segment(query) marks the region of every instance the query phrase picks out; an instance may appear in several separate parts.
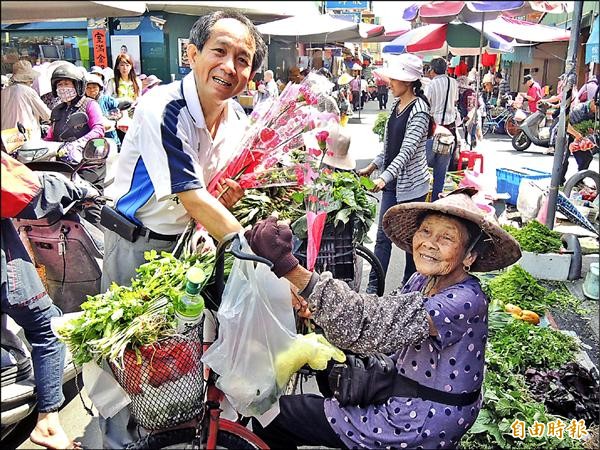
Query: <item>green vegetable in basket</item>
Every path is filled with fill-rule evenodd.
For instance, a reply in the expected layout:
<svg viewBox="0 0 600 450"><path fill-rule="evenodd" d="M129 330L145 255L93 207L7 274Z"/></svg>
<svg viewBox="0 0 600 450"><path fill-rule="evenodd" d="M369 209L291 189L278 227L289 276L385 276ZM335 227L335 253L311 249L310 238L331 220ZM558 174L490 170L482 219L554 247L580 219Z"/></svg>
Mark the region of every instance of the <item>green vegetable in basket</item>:
<svg viewBox="0 0 600 450"><path fill-rule="evenodd" d="M89 297L81 306L83 314L69 321L58 330L59 337L68 345L76 364L80 365L86 362L106 359L123 368L123 356L126 348L136 349L142 346L152 344L163 338L176 334L173 302L181 296L184 289L186 272L191 266L196 267L204 272L204 281L202 287L206 288L214 280L212 276L215 260L215 252L208 252L201 255L194 254L180 260L169 253L163 252L159 255L156 251L145 252L147 262L138 268L136 277L128 287L113 283L107 292ZM226 274L230 271L232 260L226 257Z"/></svg>
<svg viewBox="0 0 600 450"><path fill-rule="evenodd" d="M531 220L523 228L519 229L506 224L502 227L518 241L522 250L535 253L556 253L562 248L561 234L550 229L536 220Z"/></svg>

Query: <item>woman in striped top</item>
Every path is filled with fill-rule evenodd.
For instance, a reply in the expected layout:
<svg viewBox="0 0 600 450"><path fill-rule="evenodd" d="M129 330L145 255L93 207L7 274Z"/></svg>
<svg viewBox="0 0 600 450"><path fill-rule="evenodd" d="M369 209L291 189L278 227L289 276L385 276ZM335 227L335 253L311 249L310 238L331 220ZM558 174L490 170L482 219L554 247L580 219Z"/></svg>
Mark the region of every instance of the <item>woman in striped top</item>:
<svg viewBox="0 0 600 450"><path fill-rule="evenodd" d="M375 185L373 192L383 191L380 207L380 217L375 248L375 253L387 273L391 250L391 242L384 232L382 226L382 219L387 210L396 204L409 202L424 201L429 190L429 174L426 161L425 142L432 135L433 123L430 117L430 105L423 92L420 79L423 75L422 61L417 56L410 54L402 54L392 58L387 68L376 71L381 76L389 81L392 93L396 99L386 127L383 152L376 157L367 167L359 171L359 175L370 176L377 168L380 174L374 180ZM407 254L403 281L403 285L416 270L411 255ZM367 293L376 293L376 274L371 272Z"/></svg>

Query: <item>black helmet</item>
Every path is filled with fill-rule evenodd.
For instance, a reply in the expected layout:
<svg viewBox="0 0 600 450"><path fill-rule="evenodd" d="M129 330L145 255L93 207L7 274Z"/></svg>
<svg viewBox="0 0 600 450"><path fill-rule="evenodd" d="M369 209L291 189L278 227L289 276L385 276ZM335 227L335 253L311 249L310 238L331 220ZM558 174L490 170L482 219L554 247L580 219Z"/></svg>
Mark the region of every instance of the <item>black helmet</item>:
<svg viewBox="0 0 600 450"><path fill-rule="evenodd" d="M53 72L51 78L51 87L53 96L57 97L57 91L56 86L59 80L68 79L73 81L78 95L81 96L85 93L85 82L83 73L73 64L66 62L58 66Z"/></svg>

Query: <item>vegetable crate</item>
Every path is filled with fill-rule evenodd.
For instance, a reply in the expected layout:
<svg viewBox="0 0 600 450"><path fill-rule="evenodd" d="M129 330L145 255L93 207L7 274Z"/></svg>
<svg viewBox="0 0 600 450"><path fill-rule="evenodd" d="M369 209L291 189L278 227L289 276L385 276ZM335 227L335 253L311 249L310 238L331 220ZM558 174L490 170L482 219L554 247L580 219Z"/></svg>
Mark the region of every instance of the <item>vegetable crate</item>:
<svg viewBox="0 0 600 450"><path fill-rule="evenodd" d="M521 168L519 171L505 168L496 168L497 186L497 193L510 193L510 198L506 200L506 202L513 205L517 204L518 193L520 184L523 179L538 180L552 177L550 173L540 171L528 168Z"/></svg>
<svg viewBox="0 0 600 450"><path fill-rule="evenodd" d="M348 282L354 280L354 256L353 233L354 226L352 218L345 224L338 224L337 228L330 223L326 223L323 232L321 243L314 270L318 272L327 271L332 272L334 278ZM301 265L306 266L306 259L307 241L304 240L295 255L298 259Z"/></svg>
<svg viewBox="0 0 600 450"><path fill-rule="evenodd" d="M163 339L152 345L143 346L135 350L127 349L124 354L124 368L119 368L114 363L109 363L116 379L132 400L129 406L131 414L139 425L150 430L155 430L173 427L190 420L200 414L203 403L204 386L202 365L200 361L202 354L202 328L199 324L182 335L176 335L167 339Z"/></svg>

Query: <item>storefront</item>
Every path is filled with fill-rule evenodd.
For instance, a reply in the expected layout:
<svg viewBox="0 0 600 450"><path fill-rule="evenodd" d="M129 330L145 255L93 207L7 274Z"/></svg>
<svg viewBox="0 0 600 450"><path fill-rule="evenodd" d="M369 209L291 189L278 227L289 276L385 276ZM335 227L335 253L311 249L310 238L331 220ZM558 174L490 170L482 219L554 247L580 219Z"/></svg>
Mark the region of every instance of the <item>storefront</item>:
<svg viewBox="0 0 600 450"><path fill-rule="evenodd" d="M2 74L12 73L12 64L20 59L27 59L34 65L57 60L66 60L78 65L89 67L90 55L88 40L87 21L63 21L59 22L44 22L25 24L2 25L1 38L2 42L1 47L2 56L1 69Z"/></svg>

